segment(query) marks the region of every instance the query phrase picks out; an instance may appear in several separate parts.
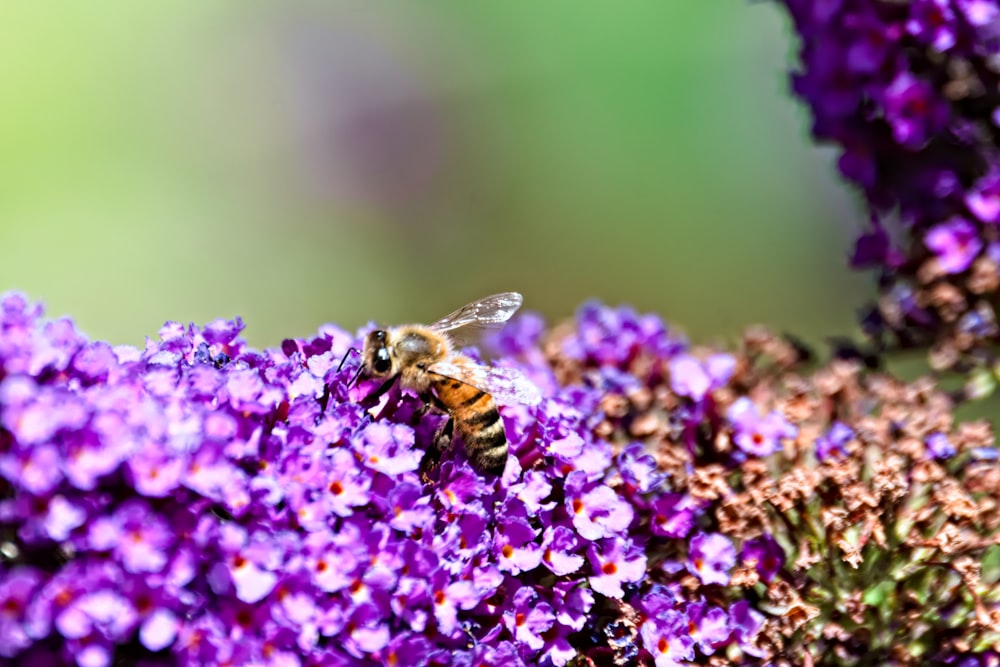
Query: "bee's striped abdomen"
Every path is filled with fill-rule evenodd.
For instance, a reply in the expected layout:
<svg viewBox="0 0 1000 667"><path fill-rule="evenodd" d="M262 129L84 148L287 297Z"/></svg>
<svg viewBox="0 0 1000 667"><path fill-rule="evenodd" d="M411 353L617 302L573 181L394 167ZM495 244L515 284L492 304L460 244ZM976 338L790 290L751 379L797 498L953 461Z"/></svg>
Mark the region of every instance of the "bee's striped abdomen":
<svg viewBox="0 0 1000 667"><path fill-rule="evenodd" d="M503 422L495 402L489 394L470 385L454 380L442 377L434 386L438 398L449 411L453 418L455 430L462 436L470 462L477 471L484 473L498 474L502 473L506 463L508 448Z"/></svg>

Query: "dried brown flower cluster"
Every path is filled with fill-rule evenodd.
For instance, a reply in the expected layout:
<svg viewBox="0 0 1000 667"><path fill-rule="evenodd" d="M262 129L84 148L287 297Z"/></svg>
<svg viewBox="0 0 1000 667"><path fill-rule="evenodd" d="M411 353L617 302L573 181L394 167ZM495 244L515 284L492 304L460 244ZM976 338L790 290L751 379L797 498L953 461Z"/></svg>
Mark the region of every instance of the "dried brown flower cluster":
<svg viewBox="0 0 1000 667"><path fill-rule="evenodd" d="M995 664L1000 646L1000 590L994 590L996 575L982 570L1000 539L1000 465L995 456L993 429L985 422L955 423L952 398L927 379L909 383L865 369L860 362L837 360L810 370L797 345L757 328L746 334L729 381L709 392L699 407L678 393L668 365L638 354L625 367L626 372L649 381L642 387L603 395L603 418L593 430L620 448L641 440L669 477L669 485L698 504L694 530L723 534L743 548L726 586L705 583L689 572L650 572L656 583L679 586L679 595L688 601L748 599L766 617L757 639L759 659L739 652L700 657L700 664L855 665ZM737 445L733 421L723 418L742 397L749 397L761 414L776 410L793 428L793 436L780 438L780 449L768 457L749 455ZM562 382L580 382L587 378L587 365L563 355L558 333L545 349ZM760 555L744 546L771 537L781 549L764 567ZM664 561L676 560L683 540L662 540ZM705 360L709 351L696 351L695 356Z"/></svg>

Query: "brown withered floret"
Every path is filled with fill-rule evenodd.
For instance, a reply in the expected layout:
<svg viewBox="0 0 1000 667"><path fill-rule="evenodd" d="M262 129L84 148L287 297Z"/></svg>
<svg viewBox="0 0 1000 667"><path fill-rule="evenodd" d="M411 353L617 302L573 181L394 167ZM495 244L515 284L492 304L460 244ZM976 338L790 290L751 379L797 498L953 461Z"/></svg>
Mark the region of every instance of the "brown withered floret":
<svg viewBox="0 0 1000 667"><path fill-rule="evenodd" d="M843 393L842 401L853 402L857 391L855 379L859 371L859 365L855 362L850 361L838 360L817 371L812 380L816 390L823 396L832 397Z"/></svg>
<svg viewBox="0 0 1000 667"><path fill-rule="evenodd" d="M864 603L864 592L856 590L846 595L843 601L843 607L845 612L851 620L857 623L863 623L869 607Z"/></svg>
<svg viewBox="0 0 1000 667"><path fill-rule="evenodd" d="M916 460L910 467L910 476L912 481L925 485L932 484L942 479L947 475L947 471L937 462L929 459Z"/></svg>
<svg viewBox="0 0 1000 667"><path fill-rule="evenodd" d="M874 465L874 476L872 480L872 488L877 498L882 502L896 502L905 497L909 488L906 471L907 462L902 456L892 455Z"/></svg>
<svg viewBox="0 0 1000 667"><path fill-rule="evenodd" d="M690 457L684 445L664 438L655 447L651 452L659 470L667 474L670 478L675 480L678 489L685 484L688 477L687 468L690 461Z"/></svg>
<svg viewBox="0 0 1000 667"><path fill-rule="evenodd" d="M640 413L644 412L652 406L654 399L654 393L648 387L638 387L627 390L625 395L634 411Z"/></svg>
<svg viewBox="0 0 1000 667"><path fill-rule="evenodd" d="M688 481L688 490L694 498L705 500L715 500L732 496L732 490L726 480L726 470L718 463L696 468Z"/></svg>
<svg viewBox="0 0 1000 667"><path fill-rule="evenodd" d="M845 487L850 485L861 479L863 463L858 456L852 456L848 458L838 458L825 461L817 468L823 480L829 482L838 488Z"/></svg>
<svg viewBox="0 0 1000 667"><path fill-rule="evenodd" d="M799 594L788 581L777 579L768 584L766 591L766 595L769 602L774 606L780 608L785 608L799 600Z"/></svg>
<svg viewBox="0 0 1000 667"><path fill-rule="evenodd" d="M926 286L931 284L947 275L937 257L932 257L924 261L917 270L915 277L922 285ZM928 305L925 300L921 299L919 303L922 307Z"/></svg>
<svg viewBox="0 0 1000 667"><path fill-rule="evenodd" d="M995 292L1000 288L1000 266L994 260L987 256L982 256L973 262L966 285L972 294L979 295Z"/></svg>
<svg viewBox="0 0 1000 667"><path fill-rule="evenodd" d="M791 604L787 609L782 616L784 632L787 636L801 629L808 623L820 615L820 611L817 607L804 603L800 598Z"/></svg>
<svg viewBox="0 0 1000 667"><path fill-rule="evenodd" d="M995 443L995 439L993 429L989 422L985 420L961 423L955 430L952 440L956 447L961 451L966 451L972 449L988 447L993 447Z"/></svg>
<svg viewBox="0 0 1000 667"><path fill-rule="evenodd" d="M720 530L730 536L743 540L748 540L759 536L764 533L769 526L769 521L763 509L755 503L749 494L742 493L731 495L720 502L716 511L716 517L718 521Z"/></svg>
<svg viewBox="0 0 1000 667"><path fill-rule="evenodd" d="M629 434L636 438L643 439L658 433L664 429L663 418L659 415L651 412L647 412L634 418L629 426Z"/></svg>
<svg viewBox="0 0 1000 667"><path fill-rule="evenodd" d="M869 488L868 484L861 482L858 482L841 487L841 491L844 504L848 511L852 513L865 512L876 509L880 506L879 500L875 493Z"/></svg>
<svg viewBox="0 0 1000 667"><path fill-rule="evenodd" d="M981 548L983 542L973 533L964 529L953 523L948 523L940 528L936 535L926 539L915 534L906 540L907 545L918 547L926 547L935 548L947 555L964 553L973 548Z"/></svg>
<svg viewBox="0 0 1000 667"><path fill-rule="evenodd" d="M1000 467L987 462L979 462L968 465L966 471L966 488L969 492L977 494L987 494L994 497L1000 497ZM936 467L944 474L943 470L938 466Z"/></svg>
<svg viewBox="0 0 1000 667"><path fill-rule="evenodd" d="M745 588L750 588L757 585L760 581L760 576L757 567L757 563L755 561L745 563L736 567L733 571L730 578L730 585Z"/></svg>
<svg viewBox="0 0 1000 667"><path fill-rule="evenodd" d="M950 337L939 341L931 347L928 353L928 361L931 368L937 371L943 371L955 366L961 358L962 349Z"/></svg>
<svg viewBox="0 0 1000 667"><path fill-rule="evenodd" d="M941 282L934 285L929 292L929 303L938 313L945 322L955 322L968 308L968 303L961 290L954 285L946 282Z"/></svg>
<svg viewBox="0 0 1000 667"><path fill-rule="evenodd" d="M601 410L609 417L613 419L620 419L630 413L630 407L629 402L623 395L611 393L612 394L606 394L602 397L599 405Z"/></svg>
<svg viewBox="0 0 1000 667"><path fill-rule="evenodd" d="M804 571L808 570L821 561L821 555L812 550L809 541L803 537L798 546L797 553L797 557L793 565L795 570L800 571Z"/></svg>
<svg viewBox="0 0 1000 667"><path fill-rule="evenodd" d="M956 479L945 479L935 486L932 495L933 501L940 504L940 510L952 518L960 521L964 519L976 521L979 513L977 504L959 484Z"/></svg>
<svg viewBox="0 0 1000 667"><path fill-rule="evenodd" d="M545 337L541 346L556 379L562 385L582 384L584 369L579 361L568 356L563 352L562 341L573 333L573 323L565 322L552 328Z"/></svg>
<svg viewBox="0 0 1000 667"><path fill-rule="evenodd" d="M777 485L766 464L758 459L749 459L741 465L743 487L756 505L762 506L772 498L777 491Z"/></svg>
<svg viewBox="0 0 1000 667"><path fill-rule="evenodd" d="M823 507L821 511L821 515L824 528L830 533L839 533L844 531L848 525L848 513L845 508L837 506L832 506L828 507Z"/></svg>
<svg viewBox="0 0 1000 667"><path fill-rule="evenodd" d="M786 511L799 504L806 502L813 497L821 480L820 476L815 469L794 468L779 479L777 492L772 499L773 504L781 510Z"/></svg>
<svg viewBox="0 0 1000 667"><path fill-rule="evenodd" d="M787 395L782 400L782 411L790 420L796 423L805 423L822 409L822 398L814 393L810 384L805 378L791 377L786 382Z"/></svg>
<svg viewBox="0 0 1000 667"><path fill-rule="evenodd" d="M856 545L852 543L844 537L834 539L834 543L841 552L843 561L856 570L864 560L862 550Z"/></svg>
<svg viewBox="0 0 1000 667"><path fill-rule="evenodd" d="M888 420L871 416L863 416L855 420L854 425L855 436L861 445L867 447L873 447L877 449L887 447L893 439L891 425Z"/></svg>

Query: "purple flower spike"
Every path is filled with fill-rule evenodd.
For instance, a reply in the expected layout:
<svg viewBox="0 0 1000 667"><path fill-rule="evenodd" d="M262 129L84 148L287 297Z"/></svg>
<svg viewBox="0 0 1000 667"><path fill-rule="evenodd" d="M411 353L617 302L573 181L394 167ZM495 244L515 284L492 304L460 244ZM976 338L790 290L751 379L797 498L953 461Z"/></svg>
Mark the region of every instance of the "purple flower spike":
<svg viewBox="0 0 1000 667"><path fill-rule="evenodd" d="M934 227L928 231L925 237L925 242L928 248L936 254L941 270L948 274L961 273L967 269L983 248L983 244L974 225L961 218L954 218L949 221Z"/></svg>
<svg viewBox="0 0 1000 667"><path fill-rule="evenodd" d="M717 467L739 494L767 488L740 484L739 477L765 467L746 459L775 452L802 417L782 387L759 393L731 377L750 357L722 354L697 358L654 317L594 304L582 310L576 332L549 338L531 320L506 332L502 346L518 355L495 362L542 379L546 398L536 406L503 405L503 424L512 452L504 475L479 475L458 448L437 458L433 435L446 417L425 411L421 398L401 389L370 406L359 387L347 390L358 360L338 372L337 363L356 338L334 327L257 352L238 338L242 322L218 321L205 329L170 323L140 350L90 343L65 322L47 325L25 301L8 296L0 306L0 663L55 665L255 664L282 667L371 664L459 667L652 662L662 666L759 654L754 641L764 622L742 586L727 586L734 567L753 563L764 583L781 575L787 534L740 540L717 532L733 526L718 509L730 495L696 492L692 470L711 483ZM907 32L879 37L869 27L854 64L872 76L894 77L893 40L915 38ZM818 458L854 454L855 420L823 425L816 430ZM957 447L985 458L978 430L922 434L929 456L946 457ZM791 460L777 457L766 462L776 470ZM969 328L988 326L986 313Z"/></svg>
<svg viewBox="0 0 1000 667"><path fill-rule="evenodd" d="M736 561L736 551L730 539L724 535L717 533L700 533L691 539L689 557L687 563L688 570L700 579L703 584L710 584L727 585L729 581L729 573Z"/></svg>

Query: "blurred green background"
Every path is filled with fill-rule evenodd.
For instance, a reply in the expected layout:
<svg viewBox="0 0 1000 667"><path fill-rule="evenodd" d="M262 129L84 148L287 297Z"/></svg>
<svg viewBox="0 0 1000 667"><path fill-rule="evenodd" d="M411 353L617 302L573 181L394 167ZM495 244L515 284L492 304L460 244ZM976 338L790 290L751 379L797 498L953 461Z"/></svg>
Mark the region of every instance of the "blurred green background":
<svg viewBox="0 0 1000 667"><path fill-rule="evenodd" d="M527 306L560 320L590 297L658 312L699 341L721 341L756 321L809 336L851 330L854 310L869 294L868 280L848 272L844 259L859 215L852 194L837 182L830 153L810 145L806 112L787 94L786 71L795 48L779 7L742 0L634 2L353 2L173 0L163 3L14 0L0 6L0 290L19 289L47 303L49 315L71 314L90 336L137 345L167 319L198 322L241 314L251 343L262 346L310 333L329 320L352 329L367 322L429 321L472 299L495 291L522 290Z"/></svg>

